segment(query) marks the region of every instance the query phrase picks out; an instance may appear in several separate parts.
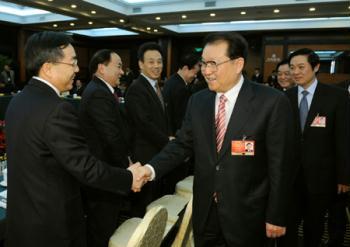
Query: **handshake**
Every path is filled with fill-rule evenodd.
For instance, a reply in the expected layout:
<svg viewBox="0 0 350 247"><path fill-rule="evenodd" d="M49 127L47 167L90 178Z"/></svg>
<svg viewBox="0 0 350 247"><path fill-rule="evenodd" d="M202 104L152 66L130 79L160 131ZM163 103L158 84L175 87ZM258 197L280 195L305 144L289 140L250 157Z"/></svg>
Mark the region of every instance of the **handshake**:
<svg viewBox="0 0 350 247"><path fill-rule="evenodd" d="M143 185L147 183L151 178L152 172L150 168L146 166L142 166L141 163L137 162L128 167L127 169L132 173L133 178L132 187L132 191L136 192L140 192Z"/></svg>

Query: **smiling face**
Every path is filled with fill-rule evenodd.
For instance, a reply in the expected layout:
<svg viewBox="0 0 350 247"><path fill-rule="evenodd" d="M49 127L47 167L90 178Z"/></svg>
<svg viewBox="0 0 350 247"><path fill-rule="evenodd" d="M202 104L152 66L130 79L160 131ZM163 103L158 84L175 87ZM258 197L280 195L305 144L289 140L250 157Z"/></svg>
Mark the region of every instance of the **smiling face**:
<svg viewBox="0 0 350 247"><path fill-rule="evenodd" d="M290 73L289 65L287 64L283 64L278 67L277 76L277 80L279 84L282 88L290 88L293 84L292 79Z"/></svg>
<svg viewBox="0 0 350 247"><path fill-rule="evenodd" d="M120 82L120 78L124 73L122 69L122 63L121 59L119 55L113 52L110 56L110 60L107 65L102 63L98 65L98 70L96 74L106 81L108 83L113 87L119 86Z"/></svg>
<svg viewBox="0 0 350 247"><path fill-rule="evenodd" d="M159 79L161 75L163 66L162 56L159 51L155 50L148 50L144 53L143 57L143 61L139 60L139 66L143 74L152 79L155 80Z"/></svg>
<svg viewBox="0 0 350 247"><path fill-rule="evenodd" d="M79 70L79 68L77 64L77 60L75 51L72 45L69 45L62 50L63 54L63 58L59 61L50 63L46 63L47 65L47 70L49 78L47 79L61 92L63 92L71 90L73 86L74 77Z"/></svg>
<svg viewBox="0 0 350 247"><path fill-rule="evenodd" d="M298 85L299 85L305 89L307 89L312 83L316 77L316 74L319 69L319 64L315 66L314 70L311 65L308 61L308 59L306 55L297 55L290 60L290 71L294 82Z"/></svg>
<svg viewBox="0 0 350 247"><path fill-rule="evenodd" d="M202 57L203 64L212 61L217 64L216 69L210 66L202 66L201 71L208 84L209 89L216 92L225 93L235 85L237 84L240 78L241 74L244 64L244 58L230 59L227 54L228 46L227 42L223 41L220 41L212 43L206 45L203 50Z"/></svg>

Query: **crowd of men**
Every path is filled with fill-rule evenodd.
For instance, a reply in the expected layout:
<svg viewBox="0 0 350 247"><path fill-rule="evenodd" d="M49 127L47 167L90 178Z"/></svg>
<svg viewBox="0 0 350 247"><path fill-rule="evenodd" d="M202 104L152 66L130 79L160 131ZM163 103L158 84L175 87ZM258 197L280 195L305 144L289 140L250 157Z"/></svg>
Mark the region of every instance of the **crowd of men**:
<svg viewBox="0 0 350 247"><path fill-rule="evenodd" d="M26 68L33 77L19 94L12 99L6 112L6 128L8 167L7 246L48 247L106 247L110 236L118 225L121 209L129 204L130 216L143 217L147 204L173 189L175 182L188 174L189 163L193 163L194 182L193 187L193 229L195 246L262 247L272 241L279 246L298 246L298 226L303 223L303 241L305 247L319 247L324 230L326 212L336 225L344 219L344 197L349 190L350 178L349 149L349 91L319 82L317 78L320 62L316 53L308 48L292 52L287 60L278 64L276 70L281 91L251 81L242 75L248 53L247 43L241 35L230 32L210 34L205 38L201 58L189 54L181 59L178 71L166 82L162 93L158 82L163 69L162 48L156 43L146 43L140 46L138 56L140 74L131 84L125 96L125 109L114 92L124 74L121 57L114 51L106 49L97 51L90 60L89 70L94 75L83 91L79 112L69 103L60 98L61 93L72 89L73 80L79 69L72 38L63 33L46 31L34 34L28 39L25 50ZM191 95L187 87L200 71L209 87ZM340 246L342 237L335 237L331 246Z"/></svg>

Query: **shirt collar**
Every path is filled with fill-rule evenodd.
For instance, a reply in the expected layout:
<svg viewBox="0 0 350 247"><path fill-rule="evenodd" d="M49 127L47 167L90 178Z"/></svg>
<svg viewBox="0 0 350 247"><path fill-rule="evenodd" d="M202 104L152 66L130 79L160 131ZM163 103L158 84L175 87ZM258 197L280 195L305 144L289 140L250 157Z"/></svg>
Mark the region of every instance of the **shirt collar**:
<svg viewBox="0 0 350 247"><path fill-rule="evenodd" d="M228 100L228 101L232 101L233 98L237 95L238 95L239 92L243 84L244 78L242 75L241 76L237 84L231 88L231 89L224 93L217 93L217 97L220 98L221 95L224 94Z"/></svg>
<svg viewBox="0 0 350 247"><path fill-rule="evenodd" d="M50 82L43 79L37 76L32 76L34 77L32 78L40 81L52 88L56 93L60 98L60 91L52 84Z"/></svg>
<svg viewBox="0 0 350 247"><path fill-rule="evenodd" d="M115 91L113 87L103 79L101 77L94 75L103 82L105 83L103 84L107 84L106 85L111 92L113 94L114 94L114 90Z"/></svg>
<svg viewBox="0 0 350 247"><path fill-rule="evenodd" d="M145 77L150 84L151 84L153 88L156 88L157 82L157 80L154 80L148 77L143 73L140 74Z"/></svg>
<svg viewBox="0 0 350 247"><path fill-rule="evenodd" d="M302 93L304 90L308 92L309 94L314 95L315 89L316 91L316 87L318 83L318 82L317 78L315 78L311 85L306 89L305 89L302 87L298 85L298 94L302 94Z"/></svg>

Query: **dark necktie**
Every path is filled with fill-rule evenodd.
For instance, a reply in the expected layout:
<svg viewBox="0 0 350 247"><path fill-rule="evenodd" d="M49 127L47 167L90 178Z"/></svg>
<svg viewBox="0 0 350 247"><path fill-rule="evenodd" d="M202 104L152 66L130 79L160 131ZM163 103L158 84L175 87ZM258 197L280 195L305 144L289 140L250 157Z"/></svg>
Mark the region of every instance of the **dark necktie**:
<svg viewBox="0 0 350 247"><path fill-rule="evenodd" d="M299 108L300 120L300 124L302 132L304 131L304 129L308 113L308 105L307 96L309 93L309 92L305 90L303 91L302 92L303 96L301 100Z"/></svg>
<svg viewBox="0 0 350 247"><path fill-rule="evenodd" d="M155 85L155 90L158 97L161 103L163 109L164 111L164 102L162 94L159 86L157 82Z"/></svg>

